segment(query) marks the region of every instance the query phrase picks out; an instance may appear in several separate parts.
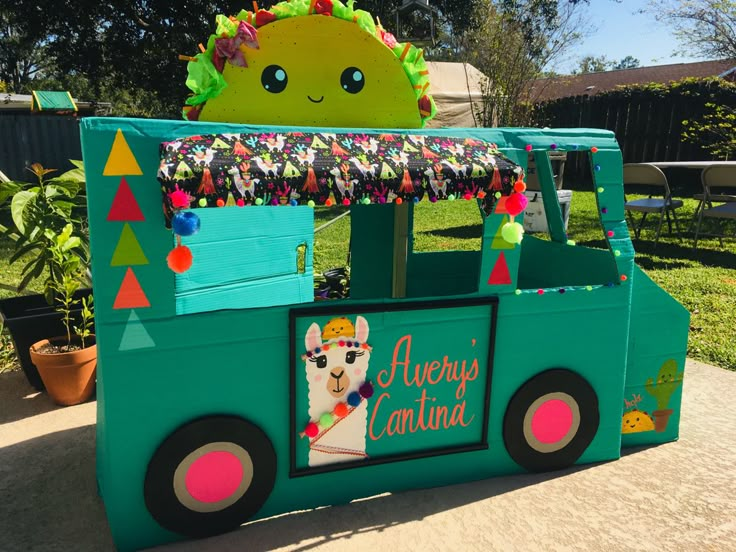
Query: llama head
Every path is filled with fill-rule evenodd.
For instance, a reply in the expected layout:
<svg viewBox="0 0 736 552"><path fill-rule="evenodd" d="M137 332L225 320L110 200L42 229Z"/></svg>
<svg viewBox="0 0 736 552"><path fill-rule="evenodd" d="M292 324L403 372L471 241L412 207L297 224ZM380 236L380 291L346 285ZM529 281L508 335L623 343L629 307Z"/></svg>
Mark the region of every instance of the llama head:
<svg viewBox="0 0 736 552"><path fill-rule="evenodd" d="M327 411L335 403L346 399L348 394L357 390L365 380L370 358L371 348L367 343L369 328L367 320L361 316L357 316L354 324L346 317L331 319L322 329L315 322L310 326L305 337L305 344L307 352L303 357L306 363L306 374L310 390L310 402L318 401Z"/></svg>

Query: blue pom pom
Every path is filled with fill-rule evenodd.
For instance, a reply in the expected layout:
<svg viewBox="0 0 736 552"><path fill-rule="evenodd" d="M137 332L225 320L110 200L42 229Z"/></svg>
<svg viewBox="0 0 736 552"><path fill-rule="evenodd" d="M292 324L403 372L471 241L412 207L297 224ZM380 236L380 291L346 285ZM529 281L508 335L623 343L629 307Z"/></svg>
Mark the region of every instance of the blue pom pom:
<svg viewBox="0 0 736 552"><path fill-rule="evenodd" d="M189 236L197 233L200 229L200 218L194 213L189 211L187 212L179 212L175 214L172 220L172 225L174 233L181 236Z"/></svg>
<svg viewBox="0 0 736 552"><path fill-rule="evenodd" d="M361 400L361 396L359 392L355 391L349 394L347 398L347 403L352 407L356 407L360 404Z"/></svg>

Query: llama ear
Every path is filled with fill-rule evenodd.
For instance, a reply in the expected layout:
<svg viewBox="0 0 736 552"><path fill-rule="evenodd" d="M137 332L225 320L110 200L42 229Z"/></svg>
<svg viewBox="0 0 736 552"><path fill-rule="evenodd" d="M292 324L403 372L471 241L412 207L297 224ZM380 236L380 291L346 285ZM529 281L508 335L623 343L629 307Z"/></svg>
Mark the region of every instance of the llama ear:
<svg viewBox="0 0 736 552"><path fill-rule="evenodd" d="M305 345L307 351L311 351L317 348L322 346L321 332L318 323L312 323L307 332L305 336Z"/></svg>
<svg viewBox="0 0 736 552"><path fill-rule="evenodd" d="M362 343L367 343L369 331L369 326L367 320L361 316L356 316L356 334L355 336L356 340Z"/></svg>

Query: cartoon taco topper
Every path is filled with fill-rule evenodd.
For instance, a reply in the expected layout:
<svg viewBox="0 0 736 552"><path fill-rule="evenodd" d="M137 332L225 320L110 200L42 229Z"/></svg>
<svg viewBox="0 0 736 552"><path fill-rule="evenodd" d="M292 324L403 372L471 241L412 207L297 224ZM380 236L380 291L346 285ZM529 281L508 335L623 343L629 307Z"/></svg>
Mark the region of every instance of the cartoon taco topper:
<svg viewBox="0 0 736 552"><path fill-rule="evenodd" d="M270 10L242 11L236 16L218 15L216 33L211 35L204 50L189 61L186 85L194 92L187 100L183 112L185 119L254 124L279 124L360 128L420 128L435 115L436 107L427 92L429 84L427 67L421 50L408 43L400 43L373 20L369 12L354 9L354 0L291 0L276 4Z"/></svg>

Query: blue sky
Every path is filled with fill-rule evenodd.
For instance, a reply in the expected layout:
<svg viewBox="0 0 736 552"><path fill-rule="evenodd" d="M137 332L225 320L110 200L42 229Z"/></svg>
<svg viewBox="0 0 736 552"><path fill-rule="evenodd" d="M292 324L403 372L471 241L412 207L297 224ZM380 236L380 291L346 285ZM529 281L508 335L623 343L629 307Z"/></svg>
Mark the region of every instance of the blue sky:
<svg viewBox="0 0 736 552"><path fill-rule="evenodd" d="M609 59L618 60L630 55L640 60L640 66L647 66L696 61L693 57L672 54L678 47L678 43L668 26L655 20L654 15L635 13L647 6L647 0L623 0L619 2L612 0L591 0L586 9L590 21L597 29L577 47L573 53L567 56L566 60L558 64L557 72L566 73L577 66L576 61L587 55L599 56L604 55Z"/></svg>

